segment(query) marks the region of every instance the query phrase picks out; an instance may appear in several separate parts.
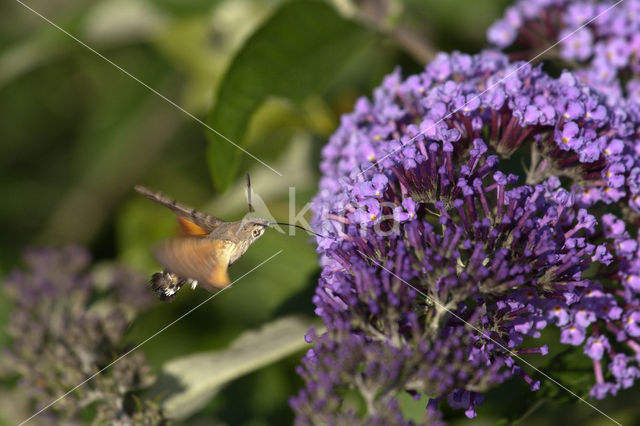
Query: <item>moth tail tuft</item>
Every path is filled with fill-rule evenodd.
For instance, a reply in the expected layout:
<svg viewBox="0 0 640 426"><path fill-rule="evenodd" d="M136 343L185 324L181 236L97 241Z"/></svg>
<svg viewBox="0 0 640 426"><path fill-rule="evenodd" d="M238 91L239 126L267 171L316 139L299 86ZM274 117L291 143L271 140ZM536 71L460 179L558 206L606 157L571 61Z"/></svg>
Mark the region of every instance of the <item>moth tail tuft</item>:
<svg viewBox="0 0 640 426"><path fill-rule="evenodd" d="M164 269L162 272L154 273L151 278L150 284L155 294L160 300L169 302L174 300L177 293L185 283L185 280L181 279L176 275Z"/></svg>

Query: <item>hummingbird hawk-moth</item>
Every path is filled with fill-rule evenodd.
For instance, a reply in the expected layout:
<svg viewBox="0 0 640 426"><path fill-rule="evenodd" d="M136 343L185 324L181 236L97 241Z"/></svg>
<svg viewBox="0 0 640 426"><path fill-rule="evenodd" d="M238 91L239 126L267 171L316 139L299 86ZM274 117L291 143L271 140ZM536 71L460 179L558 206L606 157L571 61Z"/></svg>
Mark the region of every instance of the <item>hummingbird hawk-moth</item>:
<svg viewBox="0 0 640 426"><path fill-rule="evenodd" d="M211 291L229 286L230 282L227 270L229 266L245 253L249 246L259 238L271 223L265 219L249 218L233 222L227 222L179 202L159 192L137 185L134 190L150 199L171 209L176 216L181 227L187 236L167 240L157 245L154 250L154 257L164 268L162 272L156 273L151 277L151 285L155 293L161 300L170 301L174 299L177 292L184 284L191 284L193 289L198 284ZM249 199L249 210L253 210Z"/></svg>

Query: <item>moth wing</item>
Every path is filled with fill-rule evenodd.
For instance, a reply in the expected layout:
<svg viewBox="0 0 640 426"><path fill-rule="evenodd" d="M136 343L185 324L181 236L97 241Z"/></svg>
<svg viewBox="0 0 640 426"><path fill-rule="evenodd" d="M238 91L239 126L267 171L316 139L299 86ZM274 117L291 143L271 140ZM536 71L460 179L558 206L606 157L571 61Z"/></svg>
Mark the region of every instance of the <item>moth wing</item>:
<svg viewBox="0 0 640 426"><path fill-rule="evenodd" d="M203 238L176 238L161 243L154 249L154 255L157 261L167 269L182 278L196 280L209 290L228 286L230 282L227 270L233 245L231 241Z"/></svg>
<svg viewBox="0 0 640 426"><path fill-rule="evenodd" d="M192 236L205 236L209 234L212 230L208 231L202 227L191 221L181 216L177 216L177 219L182 229L187 235Z"/></svg>
<svg viewBox="0 0 640 426"><path fill-rule="evenodd" d="M134 188L138 193L172 210L177 215L179 223L187 235L198 236L208 235L224 221L216 217L195 209L185 204L179 202L158 191L155 191L137 184Z"/></svg>

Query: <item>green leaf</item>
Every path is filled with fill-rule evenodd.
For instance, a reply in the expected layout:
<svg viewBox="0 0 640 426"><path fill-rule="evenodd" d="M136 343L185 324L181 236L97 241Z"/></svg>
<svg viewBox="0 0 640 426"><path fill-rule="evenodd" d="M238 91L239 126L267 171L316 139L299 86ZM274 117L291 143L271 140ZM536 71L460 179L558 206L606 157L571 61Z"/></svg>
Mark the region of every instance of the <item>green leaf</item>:
<svg viewBox="0 0 640 426"><path fill-rule="evenodd" d="M238 377L260 368L301 350L308 346L304 339L304 334L317 323L309 318L297 317L287 317L273 321L258 330L244 333L226 349L186 356L168 362L164 365L161 377L153 390L156 394L167 395L162 402L163 408L170 418L183 419L201 409L222 386Z"/></svg>
<svg viewBox="0 0 640 426"><path fill-rule="evenodd" d="M151 2L167 11L177 15L191 15L199 13L203 14L217 6L220 1L218 0L153 0Z"/></svg>
<svg viewBox="0 0 640 426"><path fill-rule="evenodd" d="M269 96L282 96L298 102L322 90L338 76L350 59L373 38L373 33L354 23L343 19L327 4L314 1L286 3L251 36L232 62L222 82L218 92L216 104L209 117L208 124L244 149L246 131L253 113ZM208 132L209 142L207 157L210 171L215 186L220 190L226 189L233 181L238 171L240 156L244 155L240 149L218 135Z"/></svg>
<svg viewBox="0 0 640 426"><path fill-rule="evenodd" d="M69 41L61 33L52 31L38 31L18 43L16 43L5 49L0 53L0 88L24 74L45 64L53 59L56 59L69 51Z"/></svg>
<svg viewBox="0 0 640 426"><path fill-rule="evenodd" d="M545 361L547 365L543 366L543 371L577 395L588 398L589 392L593 384L593 365L591 360L582 352L581 348L568 346L561 352ZM575 396L567 392L556 384L548 380L543 376L536 372L531 376L535 379L541 381L541 387L539 391L541 396L550 397L557 401L567 401L576 402Z"/></svg>

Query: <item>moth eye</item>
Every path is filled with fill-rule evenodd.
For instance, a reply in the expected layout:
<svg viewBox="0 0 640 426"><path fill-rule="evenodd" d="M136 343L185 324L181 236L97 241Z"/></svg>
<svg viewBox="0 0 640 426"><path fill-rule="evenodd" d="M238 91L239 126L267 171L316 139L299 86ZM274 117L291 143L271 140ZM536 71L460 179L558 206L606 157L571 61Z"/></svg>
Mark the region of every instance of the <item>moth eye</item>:
<svg viewBox="0 0 640 426"><path fill-rule="evenodd" d="M253 236L257 238L258 237L261 235L261 230L259 229L254 229L253 232Z"/></svg>

